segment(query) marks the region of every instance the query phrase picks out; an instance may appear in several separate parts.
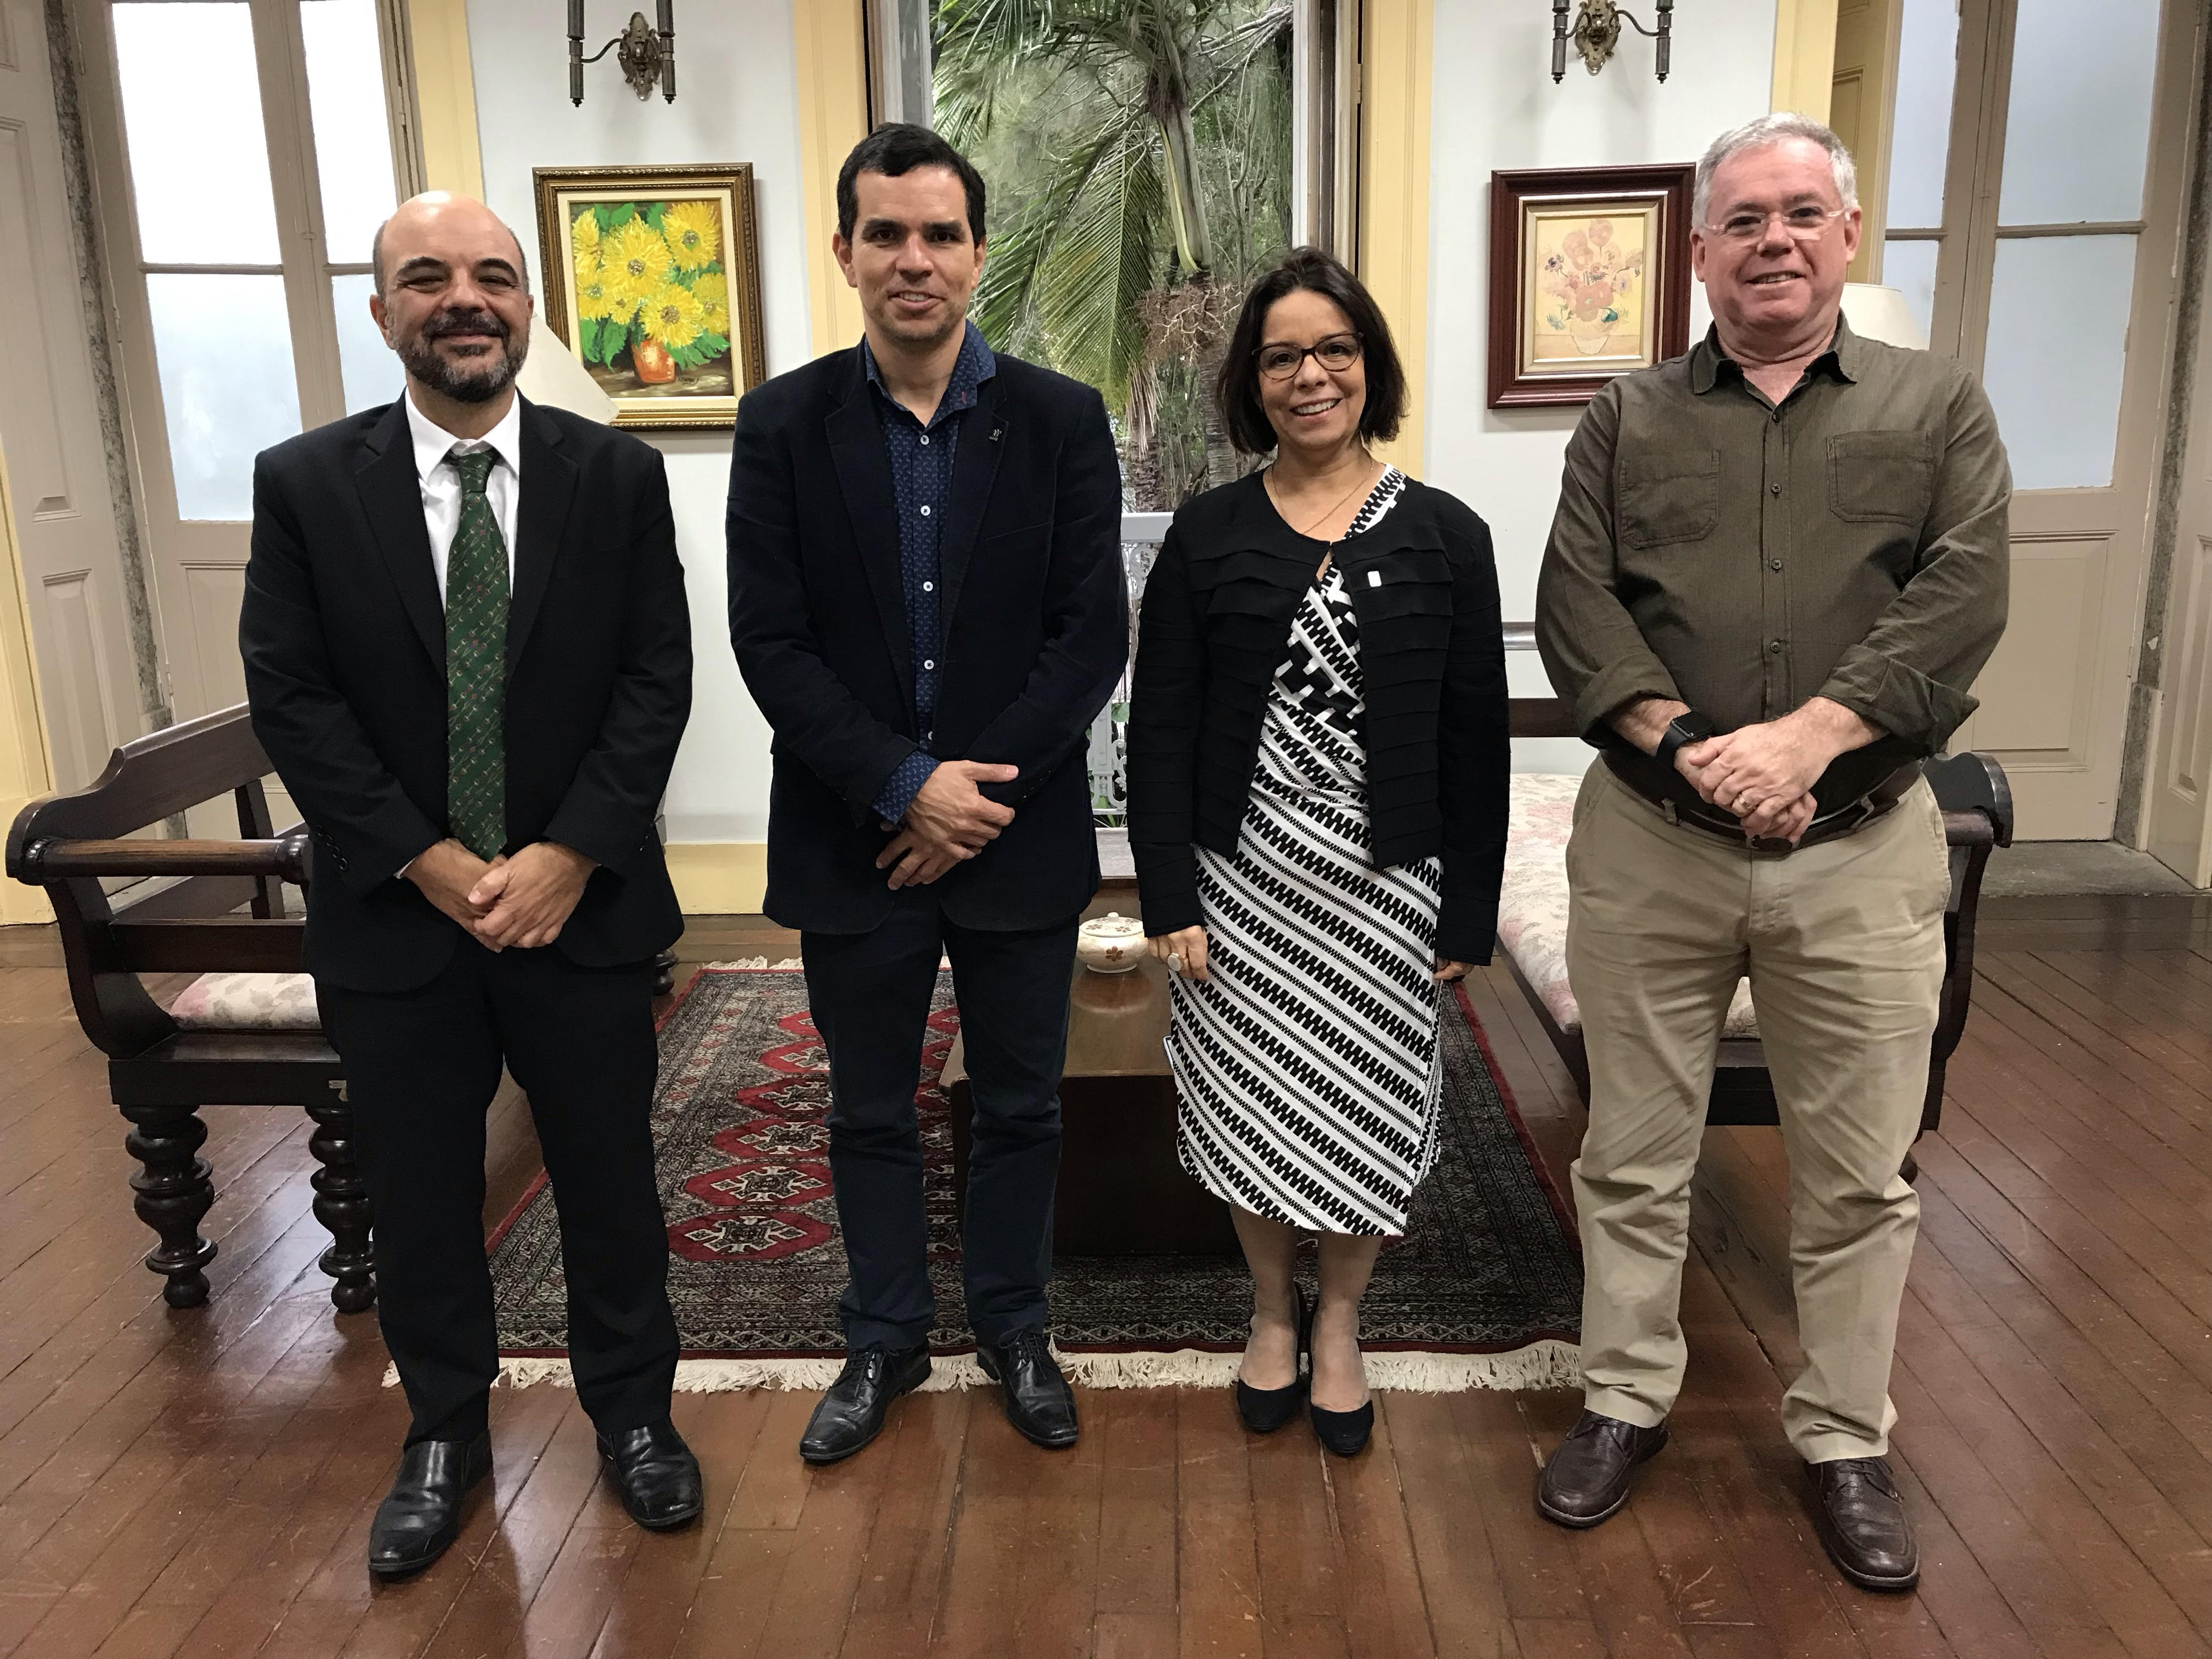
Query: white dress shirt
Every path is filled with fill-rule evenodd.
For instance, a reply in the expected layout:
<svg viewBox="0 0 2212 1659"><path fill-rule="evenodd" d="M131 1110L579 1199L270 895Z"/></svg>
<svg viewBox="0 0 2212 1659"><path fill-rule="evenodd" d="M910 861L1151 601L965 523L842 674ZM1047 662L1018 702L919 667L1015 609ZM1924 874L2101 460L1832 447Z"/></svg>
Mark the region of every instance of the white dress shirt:
<svg viewBox="0 0 2212 1659"><path fill-rule="evenodd" d="M507 552L510 592L514 582L520 460L520 428L521 398L514 396L501 421L481 440L462 440L443 429L421 412L410 395L404 396L420 481L420 490L441 604L444 603L450 547L459 528L462 489L459 476L448 459L457 446L465 453L489 447L498 458L487 480L486 495Z"/></svg>

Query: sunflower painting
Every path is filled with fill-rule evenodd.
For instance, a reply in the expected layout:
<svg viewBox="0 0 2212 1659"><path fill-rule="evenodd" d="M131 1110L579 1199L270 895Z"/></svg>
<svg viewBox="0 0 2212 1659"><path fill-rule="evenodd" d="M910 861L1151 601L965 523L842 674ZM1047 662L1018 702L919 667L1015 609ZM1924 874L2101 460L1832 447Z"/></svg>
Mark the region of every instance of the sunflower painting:
<svg viewBox="0 0 2212 1659"><path fill-rule="evenodd" d="M680 427L731 424L738 397L764 377L750 165L712 168L538 169L536 174L549 319L601 388L616 402L617 426Z"/></svg>

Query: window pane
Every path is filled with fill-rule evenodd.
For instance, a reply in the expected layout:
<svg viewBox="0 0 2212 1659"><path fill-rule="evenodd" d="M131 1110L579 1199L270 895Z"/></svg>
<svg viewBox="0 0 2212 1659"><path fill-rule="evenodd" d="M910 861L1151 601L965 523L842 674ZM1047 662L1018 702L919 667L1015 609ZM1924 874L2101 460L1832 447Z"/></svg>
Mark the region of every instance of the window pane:
<svg viewBox="0 0 2212 1659"><path fill-rule="evenodd" d="M151 263L276 264L280 256L249 7L241 0L193 0L188 3L118 3L112 10L120 94L143 258Z"/></svg>
<svg viewBox="0 0 2212 1659"><path fill-rule="evenodd" d="M2004 225L2132 220L2139 216L2150 124L2160 0L2106 0L2085 9L2074 0L2019 0L1998 216Z"/></svg>
<svg viewBox="0 0 2212 1659"><path fill-rule="evenodd" d="M1895 228L1935 228L1942 223L1943 193L1955 76L1958 20L1955 0L1903 0L1886 223Z"/></svg>
<svg viewBox="0 0 2212 1659"><path fill-rule="evenodd" d="M2118 235L2002 239L1996 243L1983 379L2011 459L2015 487L2025 489L2106 486L2111 483L2137 238Z"/></svg>
<svg viewBox="0 0 2212 1659"><path fill-rule="evenodd" d="M368 301L373 291L373 277L366 273L333 276L331 285L346 410L349 414L393 402L404 385L404 372L397 356L386 344L368 312Z"/></svg>
<svg viewBox="0 0 2212 1659"><path fill-rule="evenodd" d="M258 451L298 434L301 428L289 320L282 277L272 275L154 274L146 278L179 516L187 520L248 520L252 515L251 478L253 458Z"/></svg>
<svg viewBox="0 0 2212 1659"><path fill-rule="evenodd" d="M1924 337L1932 338L1932 309L1941 242L1934 240L1886 240L1883 247L1882 283L1901 291Z"/></svg>
<svg viewBox="0 0 2212 1659"><path fill-rule="evenodd" d="M302 0L300 9L328 258L333 264L368 263L374 231L397 205L377 17L374 0Z"/></svg>

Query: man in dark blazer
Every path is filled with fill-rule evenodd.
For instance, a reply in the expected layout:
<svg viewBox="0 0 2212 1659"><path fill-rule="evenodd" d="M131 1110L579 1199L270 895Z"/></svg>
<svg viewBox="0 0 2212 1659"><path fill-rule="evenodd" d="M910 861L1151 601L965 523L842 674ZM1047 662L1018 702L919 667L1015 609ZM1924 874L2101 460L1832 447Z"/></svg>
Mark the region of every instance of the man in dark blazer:
<svg viewBox="0 0 2212 1659"><path fill-rule="evenodd" d="M482 1232L486 1112L505 1065L526 1093L560 1212L575 1383L625 1507L647 1527L679 1525L701 1509L698 1466L668 1419L677 1349L647 1121L657 1068L650 962L682 929L653 823L690 708L689 617L661 458L635 438L520 399L514 390L533 309L517 240L482 204L435 193L403 205L376 238L374 317L408 372L403 398L306 434L260 455L240 636L255 731L313 833L305 951L326 1033L343 1062L374 1214L382 1328L414 1414L397 1480L371 1527L369 1567L391 1576L427 1566L456 1535L464 1494L489 1471L488 1391L497 1373L492 1291Z"/></svg>
<svg viewBox="0 0 2212 1659"><path fill-rule="evenodd" d="M861 142L840 171L836 255L862 302L865 340L753 390L738 413L727 520L732 639L746 684L775 731L766 910L799 930L812 1014L830 1060L830 1165L850 1274L839 1309L850 1358L801 1438L802 1456L824 1463L854 1454L881 1431L890 1401L927 1377L933 1315L915 1095L923 1037L941 955L953 972L976 1112L962 1242L966 1307L984 1370L1001 1383L1010 1421L1041 1446L1073 1445L1078 1428L1073 1395L1049 1350L1046 1292L1060 1134L1058 1099L1077 920L1098 884L1084 738L1120 675L1127 650L1117 459L1101 398L1091 388L991 351L964 314L984 260L984 185L967 161L927 129L888 125Z"/></svg>

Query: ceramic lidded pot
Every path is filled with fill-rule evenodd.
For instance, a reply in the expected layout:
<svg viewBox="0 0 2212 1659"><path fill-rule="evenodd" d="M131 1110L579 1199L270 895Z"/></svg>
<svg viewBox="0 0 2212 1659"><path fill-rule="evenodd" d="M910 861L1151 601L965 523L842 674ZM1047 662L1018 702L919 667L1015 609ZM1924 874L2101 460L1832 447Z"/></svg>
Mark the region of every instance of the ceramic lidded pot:
<svg viewBox="0 0 2212 1659"><path fill-rule="evenodd" d="M1111 912L1105 915L1081 922L1077 944L1077 957L1091 971L1104 974L1124 974L1137 967L1146 953L1146 936L1140 921Z"/></svg>

